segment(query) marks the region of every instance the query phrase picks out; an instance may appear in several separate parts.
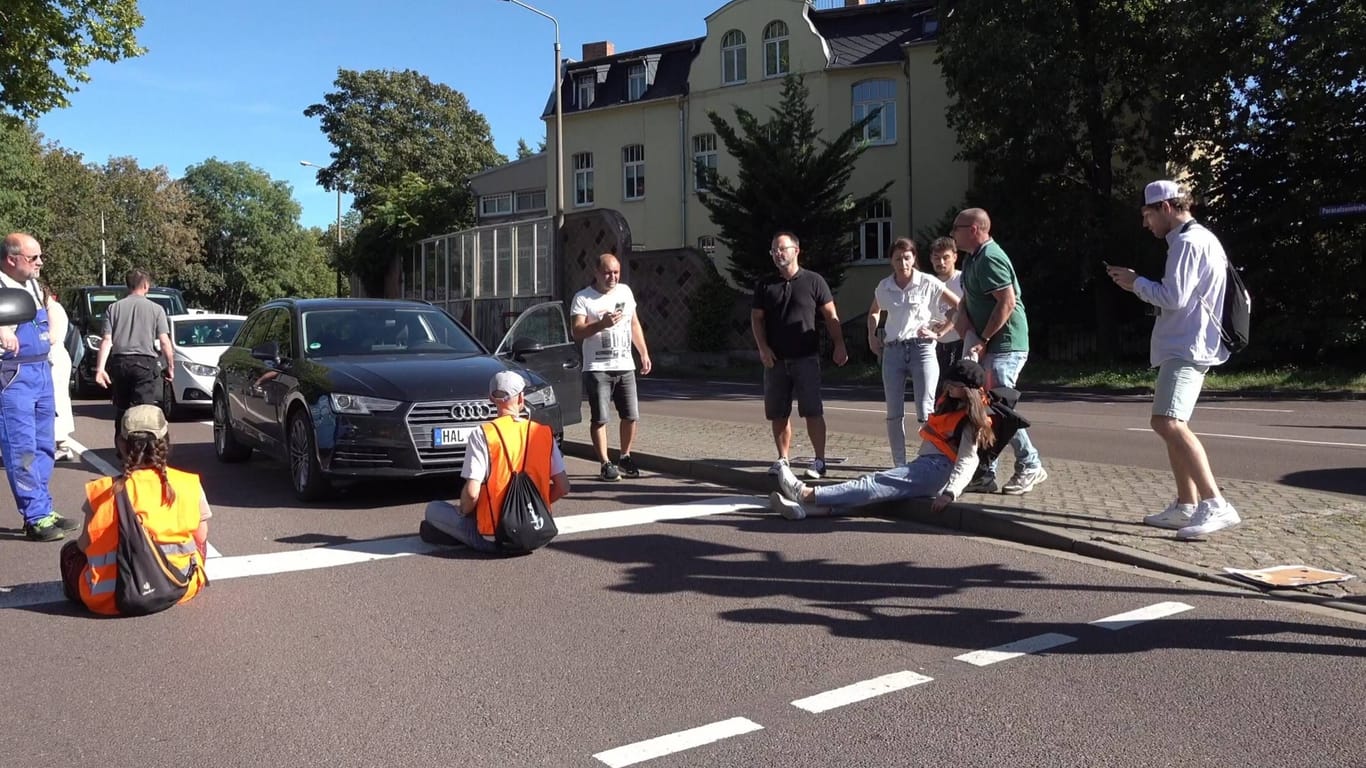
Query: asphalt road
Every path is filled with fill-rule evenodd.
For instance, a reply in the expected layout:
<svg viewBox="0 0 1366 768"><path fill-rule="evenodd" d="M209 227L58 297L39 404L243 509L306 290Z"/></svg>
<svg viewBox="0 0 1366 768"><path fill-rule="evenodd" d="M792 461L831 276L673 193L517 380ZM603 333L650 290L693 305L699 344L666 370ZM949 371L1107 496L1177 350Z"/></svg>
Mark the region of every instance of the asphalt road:
<svg viewBox="0 0 1366 768"><path fill-rule="evenodd" d="M575 492L555 508L565 534L530 558L491 559L423 546L412 535L426 499L447 494L439 483L396 483L358 488L323 506L293 503L281 464L255 459L243 465L217 465L204 423L174 424L175 464L202 473L214 505L212 586L197 600L156 617L95 620L64 605L36 600L56 577L56 546L17 539L11 500L0 508L0 625L9 657L0 720L0 767L99 766L168 763L225 766L644 765L653 766L1353 766L1366 764L1357 709L1366 696L1366 626L1358 615L1342 615L1068 556L871 518L785 522L718 487L665 476L601 485L591 463L569 460ZM77 437L108 460L106 406L82 403ZM88 464L61 466L54 481L58 508L73 510L94 469Z"/></svg>
<svg viewBox="0 0 1366 768"><path fill-rule="evenodd" d="M1319 401L1304 399L1258 400L1218 395L1203 396L1190 423L1205 445L1216 476L1281 483L1291 486L1359 497L1366 497L1366 400ZM1047 462L1048 457L1169 470L1165 449L1148 427L1152 399L1148 396L1025 391L1019 410L1032 421L1031 438ZM645 429L650 413L745 423L763 423L761 383L712 382L639 378ZM876 436L885 436L885 410L880 386L827 386L824 391L829 430ZM908 404L908 432L914 433L914 407ZM805 443L803 427L797 425L796 436ZM909 435L912 453L917 442Z"/></svg>

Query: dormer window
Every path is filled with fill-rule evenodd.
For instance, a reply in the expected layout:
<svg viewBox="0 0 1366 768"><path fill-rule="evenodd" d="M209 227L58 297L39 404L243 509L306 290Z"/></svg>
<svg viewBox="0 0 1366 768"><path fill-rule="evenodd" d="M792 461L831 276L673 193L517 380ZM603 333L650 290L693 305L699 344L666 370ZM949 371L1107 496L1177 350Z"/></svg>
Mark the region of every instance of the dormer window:
<svg viewBox="0 0 1366 768"><path fill-rule="evenodd" d="M746 42L745 34L738 30L729 30L722 38L721 44L722 52L722 82L725 85L744 83L747 77Z"/></svg>
<svg viewBox="0 0 1366 768"><path fill-rule="evenodd" d="M575 80L576 90L576 106L580 109L585 109L591 106L595 98L596 80L596 75L591 73L587 74L578 75Z"/></svg>
<svg viewBox="0 0 1366 768"><path fill-rule="evenodd" d="M630 65L628 69L627 81L628 89L628 100L633 101L640 100L643 96L648 87L647 78L646 67L643 62L638 62Z"/></svg>
<svg viewBox="0 0 1366 768"><path fill-rule="evenodd" d="M763 31L764 51L764 77L775 77L784 75L789 72L789 34L787 25L783 22L775 20L769 23Z"/></svg>

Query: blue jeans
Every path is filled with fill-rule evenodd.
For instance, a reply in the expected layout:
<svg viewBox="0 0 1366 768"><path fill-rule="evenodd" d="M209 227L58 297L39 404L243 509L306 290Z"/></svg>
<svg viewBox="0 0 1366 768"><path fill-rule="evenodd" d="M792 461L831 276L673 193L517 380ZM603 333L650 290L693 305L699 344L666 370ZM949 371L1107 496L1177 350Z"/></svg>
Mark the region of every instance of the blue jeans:
<svg viewBox="0 0 1366 768"><path fill-rule="evenodd" d="M443 500L429 502L425 510L424 517L432 526L456 539L471 549L480 552L497 552L497 547L494 542L479 533L475 516L463 516L457 507Z"/></svg>
<svg viewBox="0 0 1366 768"><path fill-rule="evenodd" d="M988 389L1000 386L1015 388L1018 377L1026 362L1029 353L1024 351L989 354L984 355L982 366L986 372ZM1015 470L1036 469L1042 466L1041 457L1033 445L1025 429L1016 432L1010 443L1015 455ZM983 479L996 479L996 465L994 461L983 473Z"/></svg>
<svg viewBox="0 0 1366 768"><path fill-rule="evenodd" d="M950 476L954 463L941 453L919 455L911 463L863 476L857 479L834 485L815 487L815 505L838 508L834 511L886 501L937 496Z"/></svg>
<svg viewBox="0 0 1366 768"><path fill-rule="evenodd" d="M893 466L898 467L906 463L906 433L904 421L906 379L909 374L912 380L917 422L924 422L933 410L935 394L939 376L939 365L934 342L913 340L908 342L893 342L886 345L882 353L882 376L886 409L886 426Z"/></svg>

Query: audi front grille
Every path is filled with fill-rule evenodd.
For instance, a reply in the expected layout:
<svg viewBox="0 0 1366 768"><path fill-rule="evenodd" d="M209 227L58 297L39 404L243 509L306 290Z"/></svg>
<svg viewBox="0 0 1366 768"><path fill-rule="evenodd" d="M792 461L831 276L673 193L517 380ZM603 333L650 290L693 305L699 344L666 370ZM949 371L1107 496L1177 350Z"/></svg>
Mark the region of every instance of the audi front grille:
<svg viewBox="0 0 1366 768"><path fill-rule="evenodd" d="M433 401L417 403L410 410L406 418L409 433L420 461L424 466L460 468L463 464L465 445L433 446L433 431L440 428L459 427L477 428L483 423L491 420L497 416L496 406L488 400L454 400L450 401Z"/></svg>

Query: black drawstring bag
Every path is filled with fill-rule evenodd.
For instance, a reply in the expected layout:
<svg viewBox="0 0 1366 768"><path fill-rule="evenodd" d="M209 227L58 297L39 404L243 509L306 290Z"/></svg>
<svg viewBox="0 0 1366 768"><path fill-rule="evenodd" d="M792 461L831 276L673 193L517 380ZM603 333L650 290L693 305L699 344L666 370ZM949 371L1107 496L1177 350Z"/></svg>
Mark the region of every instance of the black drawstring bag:
<svg viewBox="0 0 1366 768"><path fill-rule="evenodd" d="M535 483L524 470L529 450L529 437L532 424L528 424L524 446L521 457L521 467L512 473L502 505L500 517L495 529L495 543L506 554L526 554L546 545L557 535L558 530L547 505ZM495 421L493 425L503 447L503 456L508 456L507 445Z"/></svg>
<svg viewBox="0 0 1366 768"><path fill-rule="evenodd" d="M178 603L185 595L197 569L197 562L192 558L188 571L183 574L174 566L151 536L134 510L126 489L124 479L120 478L114 481L113 491L118 513L119 542L117 550L117 576L115 590L115 604L121 616L140 616L162 611Z"/></svg>

